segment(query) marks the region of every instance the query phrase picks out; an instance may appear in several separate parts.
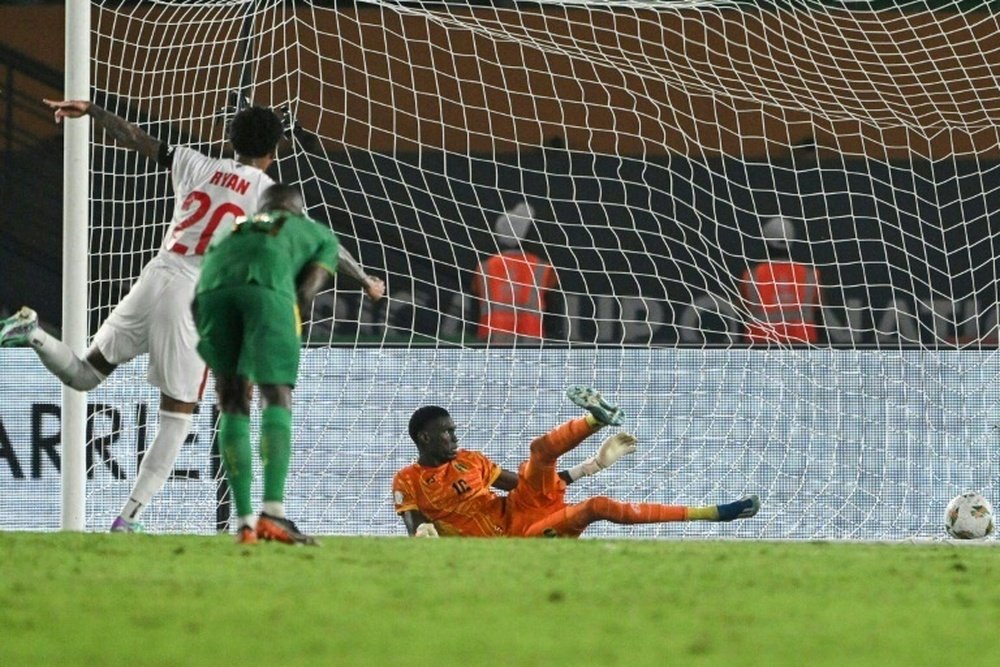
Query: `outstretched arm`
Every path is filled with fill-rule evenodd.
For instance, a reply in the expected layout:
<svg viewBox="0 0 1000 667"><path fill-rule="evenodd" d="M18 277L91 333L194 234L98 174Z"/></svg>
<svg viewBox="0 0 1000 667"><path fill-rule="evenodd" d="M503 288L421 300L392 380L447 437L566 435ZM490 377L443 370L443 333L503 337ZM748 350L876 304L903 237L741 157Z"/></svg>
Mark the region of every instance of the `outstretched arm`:
<svg viewBox="0 0 1000 667"><path fill-rule="evenodd" d="M362 284L367 295L374 301L381 299L385 291L385 286L382 280L368 275L349 251L342 244L339 248L338 271L344 273L353 278Z"/></svg>
<svg viewBox="0 0 1000 667"><path fill-rule="evenodd" d="M96 124L100 126L119 144L125 147L136 151L154 161L158 160L162 143L145 132L137 126L106 110L88 101L79 100L57 101L46 99L42 101L54 111L55 123L59 123L65 118L79 118L85 115L90 115Z"/></svg>
<svg viewBox="0 0 1000 667"><path fill-rule="evenodd" d="M517 487L518 481L518 476L515 472L504 469L499 477L493 482L492 487L506 491L510 491ZM573 469L559 471L558 476L568 485L585 475L580 474L574 477Z"/></svg>

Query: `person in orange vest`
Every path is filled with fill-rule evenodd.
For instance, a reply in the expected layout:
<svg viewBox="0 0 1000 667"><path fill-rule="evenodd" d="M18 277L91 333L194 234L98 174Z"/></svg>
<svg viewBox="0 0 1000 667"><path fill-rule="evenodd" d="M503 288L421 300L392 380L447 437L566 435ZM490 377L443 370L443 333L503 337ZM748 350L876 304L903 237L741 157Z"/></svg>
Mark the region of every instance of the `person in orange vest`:
<svg viewBox="0 0 1000 667"><path fill-rule="evenodd" d="M768 259L753 265L742 275L740 289L748 319L746 331L747 342L753 345L780 344L814 344L818 342L821 328L819 322L821 301L819 276L815 268L807 264L792 261L788 244L795 239L795 227L788 219L779 216L769 219L762 227L763 238L766 242Z"/></svg>
<svg viewBox="0 0 1000 667"><path fill-rule="evenodd" d="M480 300L480 314L476 338L490 344L539 343L545 336L544 319L558 283L554 269L544 258L525 249L523 244L533 225L534 209L527 201L521 201L496 219L494 231L500 252L485 259L478 266L471 290Z"/></svg>

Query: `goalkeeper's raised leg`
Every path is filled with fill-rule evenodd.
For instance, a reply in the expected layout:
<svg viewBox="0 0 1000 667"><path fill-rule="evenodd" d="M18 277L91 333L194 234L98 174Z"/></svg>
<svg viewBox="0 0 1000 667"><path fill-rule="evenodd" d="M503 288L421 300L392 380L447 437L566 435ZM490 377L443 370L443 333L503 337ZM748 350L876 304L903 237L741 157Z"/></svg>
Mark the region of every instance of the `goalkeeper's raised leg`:
<svg viewBox="0 0 1000 667"><path fill-rule="evenodd" d="M620 426L624 421L625 415L624 411L608 402L599 392L591 388L583 386L573 386L566 390L566 395L574 404L587 410L594 420L602 425L609 426Z"/></svg>

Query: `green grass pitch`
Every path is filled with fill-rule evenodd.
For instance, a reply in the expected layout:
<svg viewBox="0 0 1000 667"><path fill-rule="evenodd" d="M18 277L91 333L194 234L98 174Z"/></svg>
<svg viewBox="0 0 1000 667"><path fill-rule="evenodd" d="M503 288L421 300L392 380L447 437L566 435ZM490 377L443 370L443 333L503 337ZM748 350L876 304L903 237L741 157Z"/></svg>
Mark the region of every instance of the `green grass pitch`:
<svg viewBox="0 0 1000 667"><path fill-rule="evenodd" d="M229 537L0 533L0 665L330 665L399 666L778 665L989 665L996 658L995 633L1000 624L1000 549L943 543L927 545L721 541L483 540L472 539L326 538L320 548L293 548L272 543L240 548Z"/></svg>

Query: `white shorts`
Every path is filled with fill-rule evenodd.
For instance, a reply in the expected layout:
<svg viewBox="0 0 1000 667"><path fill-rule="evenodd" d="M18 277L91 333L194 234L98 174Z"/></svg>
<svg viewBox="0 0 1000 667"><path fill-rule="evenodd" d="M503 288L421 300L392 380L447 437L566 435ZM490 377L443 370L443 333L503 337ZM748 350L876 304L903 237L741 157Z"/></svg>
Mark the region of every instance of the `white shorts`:
<svg viewBox="0 0 1000 667"><path fill-rule="evenodd" d="M168 397L181 401L193 403L200 400L207 374L206 365L196 351L198 338L191 310L197 279L193 274L174 268L155 259L142 271L139 279L98 330L92 344L111 364L120 365L145 352L149 352L148 381Z"/></svg>

